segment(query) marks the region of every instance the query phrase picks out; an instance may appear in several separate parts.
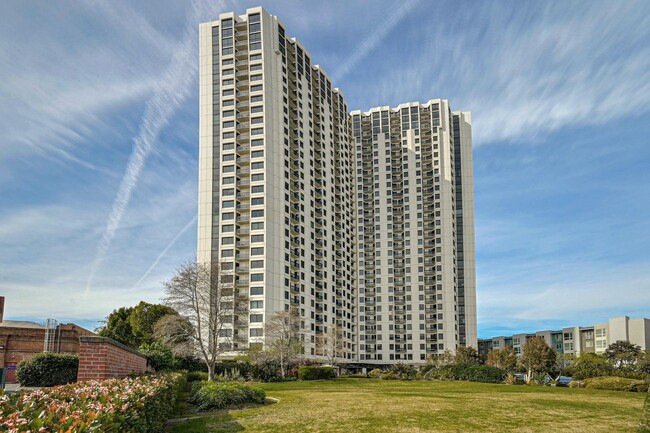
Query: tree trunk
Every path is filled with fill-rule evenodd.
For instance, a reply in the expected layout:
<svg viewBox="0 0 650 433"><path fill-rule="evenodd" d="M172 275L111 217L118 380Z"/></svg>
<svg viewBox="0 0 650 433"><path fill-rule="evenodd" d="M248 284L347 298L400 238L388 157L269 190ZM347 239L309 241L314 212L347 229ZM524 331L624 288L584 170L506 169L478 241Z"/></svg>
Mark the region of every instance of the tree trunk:
<svg viewBox="0 0 650 433"><path fill-rule="evenodd" d="M208 375L208 381L212 381L213 380L214 372L214 366L209 363L207 363Z"/></svg>

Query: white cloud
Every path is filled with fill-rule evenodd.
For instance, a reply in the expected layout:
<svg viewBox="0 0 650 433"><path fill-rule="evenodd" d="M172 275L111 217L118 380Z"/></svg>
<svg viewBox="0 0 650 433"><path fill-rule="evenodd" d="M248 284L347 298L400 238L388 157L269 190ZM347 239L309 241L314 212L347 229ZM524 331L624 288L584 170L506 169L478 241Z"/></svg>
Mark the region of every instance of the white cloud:
<svg viewBox="0 0 650 433"><path fill-rule="evenodd" d="M650 82L646 78L650 65L650 14L640 12L648 7L646 2L632 2L608 7L597 2L568 4L557 2L546 2L515 10L496 1L478 7L459 10L458 14L441 17L432 10L430 17L419 17L426 23L415 35L419 43L414 43L404 52L382 65L381 82L374 90L371 83L367 94L378 94L374 99L396 103L411 99L424 101L436 97L449 99L454 108L473 111L473 133L476 144L507 140L530 140L567 126L597 124L646 111L650 103Z"/></svg>

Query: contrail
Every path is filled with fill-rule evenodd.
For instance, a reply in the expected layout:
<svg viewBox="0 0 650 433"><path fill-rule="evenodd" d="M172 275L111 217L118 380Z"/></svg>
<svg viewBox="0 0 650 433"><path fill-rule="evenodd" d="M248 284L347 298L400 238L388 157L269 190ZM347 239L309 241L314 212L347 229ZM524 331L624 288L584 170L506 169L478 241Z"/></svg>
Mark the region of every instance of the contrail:
<svg viewBox="0 0 650 433"><path fill-rule="evenodd" d="M386 21L382 21L380 26L376 26L372 33L359 45L357 49L348 56L334 73L332 76L332 81L337 81L346 75L384 39L393 29L421 0L406 0Z"/></svg>
<svg viewBox="0 0 650 433"><path fill-rule="evenodd" d="M197 2L193 2L191 11L183 38L173 55L172 59L161 80L156 84L153 94L147 102L145 108L138 134L133 141L133 149L128 161L125 173L121 181L101 240L98 246L95 258L86 284L85 295L89 293L95 274L105 257L130 201L131 195L138 182L141 173L148 157L155 146L158 137L161 131L169 122L172 116L190 94L198 68L196 56L198 35L197 24L200 14Z"/></svg>
<svg viewBox="0 0 650 433"><path fill-rule="evenodd" d="M159 255L154 262L147 270L138 281L134 284L133 289L136 289L139 285L151 272L157 265L161 259L175 243L186 231L196 223L197 219L197 215L195 215L175 236Z"/></svg>

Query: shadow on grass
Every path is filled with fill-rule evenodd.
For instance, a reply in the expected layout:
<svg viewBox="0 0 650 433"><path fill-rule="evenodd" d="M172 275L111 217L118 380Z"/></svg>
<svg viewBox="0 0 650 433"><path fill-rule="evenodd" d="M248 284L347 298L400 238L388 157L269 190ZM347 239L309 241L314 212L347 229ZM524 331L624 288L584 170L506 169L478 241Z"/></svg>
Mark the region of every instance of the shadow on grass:
<svg viewBox="0 0 650 433"><path fill-rule="evenodd" d="M166 432L171 433L234 433L244 431L244 427L231 416L227 410L206 413L188 418L184 418L169 421Z"/></svg>

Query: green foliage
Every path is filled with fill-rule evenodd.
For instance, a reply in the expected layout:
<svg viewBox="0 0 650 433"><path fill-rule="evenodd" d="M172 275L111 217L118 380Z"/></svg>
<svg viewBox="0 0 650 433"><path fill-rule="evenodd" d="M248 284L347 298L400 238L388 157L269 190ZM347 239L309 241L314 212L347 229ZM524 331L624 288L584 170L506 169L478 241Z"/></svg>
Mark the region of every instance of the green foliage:
<svg viewBox="0 0 650 433"><path fill-rule="evenodd" d="M298 369L298 380L320 380L331 379L336 377L336 373L334 368L330 367L318 366L300 366Z"/></svg>
<svg viewBox="0 0 650 433"><path fill-rule="evenodd" d="M607 359L616 367L621 367L633 365L642 354L641 347L626 341L620 340L608 346L604 354Z"/></svg>
<svg viewBox="0 0 650 433"><path fill-rule="evenodd" d="M481 358L477 350L473 347L469 347L459 346L456 350L454 358L454 363L459 364L481 364L482 362Z"/></svg>
<svg viewBox="0 0 650 433"><path fill-rule="evenodd" d="M398 363L391 366L387 372L392 374L384 378L382 375L382 379L386 379L411 380L415 378L417 371L413 365L401 363Z"/></svg>
<svg viewBox="0 0 650 433"><path fill-rule="evenodd" d="M508 385L523 385L524 381L517 376L511 372L510 372L506 374L506 375L503 382Z"/></svg>
<svg viewBox="0 0 650 433"><path fill-rule="evenodd" d="M643 392L647 392L649 387L647 382L643 380L631 379L619 377L606 376L604 377L597 377L586 379L580 382L580 387L591 389L596 389L618 391ZM576 381L572 381L570 385L572 387L577 387L578 385Z"/></svg>
<svg viewBox="0 0 650 433"><path fill-rule="evenodd" d="M512 372L515 370L517 361L516 353L512 347L502 347L504 348L491 349L488 353L486 364L493 367L499 368L506 371Z"/></svg>
<svg viewBox="0 0 650 433"><path fill-rule="evenodd" d="M551 347L550 348L542 337L534 337L529 339L524 346L521 358L521 362L526 369L527 369L529 380L537 373L549 373L555 368L556 360L556 353Z"/></svg>
<svg viewBox="0 0 650 433"><path fill-rule="evenodd" d="M187 382L207 381L208 380L208 376L207 372L199 371L191 371L187 373L186 378Z"/></svg>
<svg viewBox="0 0 650 433"><path fill-rule="evenodd" d="M430 376L442 380L461 380L474 382L493 383L499 383L503 382L506 376L506 372L503 370L498 368L485 365L479 365L471 363L469 364L452 364L443 366L430 372Z"/></svg>
<svg viewBox="0 0 650 433"><path fill-rule="evenodd" d="M202 381L203 382L195 382L192 387L192 392L189 401L202 411L213 409L222 409L229 406L250 403L256 403L260 404L264 402L266 396L264 390L258 387L254 387L234 382L226 382L222 383Z"/></svg>
<svg viewBox="0 0 650 433"><path fill-rule="evenodd" d="M105 337L111 338L128 346L137 348L144 344L151 344L155 342L154 331L154 325L161 318L170 314L176 314L175 310L167 306L156 304L152 304L142 301L134 307L122 307L113 311L106 319L105 325L98 331L98 335Z"/></svg>
<svg viewBox="0 0 650 433"><path fill-rule="evenodd" d="M368 377L377 379L384 373L383 370L377 368L372 370L368 373Z"/></svg>
<svg viewBox="0 0 650 433"><path fill-rule="evenodd" d="M18 381L23 386L31 386L48 387L76 382L79 362L79 358L77 354L68 354L40 353L19 363L16 370L16 376Z"/></svg>
<svg viewBox="0 0 650 433"><path fill-rule="evenodd" d="M253 371L253 366L249 361L245 360L226 360L215 364L214 371L214 375L230 375L237 374L243 377L247 377L252 376ZM235 373L236 370L239 373Z"/></svg>
<svg viewBox="0 0 650 433"><path fill-rule="evenodd" d="M565 369L565 373L577 380L582 380L593 377L606 376L612 375L613 369L611 365L603 355L592 353L584 353L578 357L573 364Z"/></svg>
<svg viewBox="0 0 650 433"><path fill-rule="evenodd" d="M163 376L142 376L137 378L111 379L103 381L90 381L34 391L24 394L16 394L4 397L0 406L0 431L23 432L49 431L82 433L103 432L153 433L162 431L166 420L172 413L176 397L183 384L183 377L178 374Z"/></svg>
<svg viewBox="0 0 650 433"><path fill-rule="evenodd" d="M146 356L149 363L156 371L170 371L175 369L174 357L170 348L159 342L155 342L151 343L144 343L139 347L139 351Z"/></svg>

